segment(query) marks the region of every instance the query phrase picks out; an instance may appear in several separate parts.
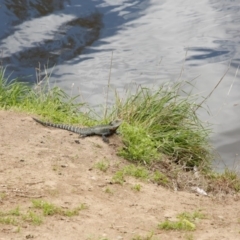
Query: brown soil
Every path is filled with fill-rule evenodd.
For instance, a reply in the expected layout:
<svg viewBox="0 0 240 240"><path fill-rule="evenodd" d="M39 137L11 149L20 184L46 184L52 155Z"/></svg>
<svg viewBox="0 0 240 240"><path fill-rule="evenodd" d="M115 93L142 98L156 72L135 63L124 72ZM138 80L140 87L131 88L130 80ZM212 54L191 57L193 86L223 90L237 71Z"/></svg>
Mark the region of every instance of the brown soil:
<svg viewBox="0 0 240 240"><path fill-rule="evenodd" d="M67 209L71 209L84 202L88 208L81 211L78 216L67 217L60 215L46 216L43 223L37 226L27 221L22 220L20 227L12 225L0 224L0 239L81 239L98 240L102 239L117 240L145 239L152 231L154 234L152 239L217 239L240 239L240 202L238 196L207 197L187 192L175 192L152 183L130 178L122 185L112 184L111 180L114 173L118 167L129 163L116 155L116 150L122 139L118 136L111 137L109 145L103 142L99 136L79 139L77 135L63 130L44 127L34 122L30 115L8 111L0 111L0 211L5 212L19 206L22 211L28 211L32 207L31 199L40 199ZM193 212L198 210L205 214L206 218L198 220L196 230L191 232L181 231L170 231L157 229L157 224L167 219L176 219L177 214L185 212ZM104 159L110 163L110 167L105 173L95 168L94 164ZM136 184L140 184L143 188L138 192L131 188ZM135 238L139 235L143 238ZM112 191L107 193L106 189Z"/></svg>

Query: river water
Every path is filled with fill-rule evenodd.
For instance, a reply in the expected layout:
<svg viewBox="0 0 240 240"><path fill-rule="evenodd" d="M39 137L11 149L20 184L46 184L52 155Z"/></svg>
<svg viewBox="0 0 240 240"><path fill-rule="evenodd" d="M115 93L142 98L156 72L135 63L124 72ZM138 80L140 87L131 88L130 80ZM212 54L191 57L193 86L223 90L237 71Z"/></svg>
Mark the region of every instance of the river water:
<svg viewBox="0 0 240 240"><path fill-rule="evenodd" d="M38 0L26 1L0 0L0 59L3 66L7 66L7 74L11 73L11 77L21 77L25 81L32 83L36 82L36 71L45 67L47 72L51 73L51 82L61 87L70 94L75 95L81 93L85 101L93 105L103 104L105 100L110 68L111 68L111 86L122 93L135 83L145 86L156 86L165 82L182 80L191 81L195 87L193 92L205 98L215 87L220 80L221 82L207 101L208 114L202 110L199 114L203 120L213 123L212 143L221 157L221 163L215 166L220 169L225 165L231 168L236 168L240 159L239 155L240 139L240 104L239 100L240 78L238 71L240 63L240 7L239 0L203 0L196 2L189 0L138 0L134 1L120 0L91 1L81 0ZM110 103L114 95L110 94Z"/></svg>

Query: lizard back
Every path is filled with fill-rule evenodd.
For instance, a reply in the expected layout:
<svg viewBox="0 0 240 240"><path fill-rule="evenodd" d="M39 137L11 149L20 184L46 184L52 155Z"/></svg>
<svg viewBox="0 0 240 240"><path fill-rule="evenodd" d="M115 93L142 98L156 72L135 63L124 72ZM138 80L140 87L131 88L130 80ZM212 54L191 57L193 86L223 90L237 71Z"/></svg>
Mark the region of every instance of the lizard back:
<svg viewBox="0 0 240 240"><path fill-rule="evenodd" d="M45 126L48 126L56 128L62 129L76 133L82 135L83 137L85 136L98 135L102 136L104 141L107 142L106 136L109 136L115 133L116 133L117 128L119 127L122 121L117 119L113 121L108 124L104 125L97 125L92 127L86 128L80 128L75 126L63 124L57 124L49 122L45 122L35 118L32 119Z"/></svg>

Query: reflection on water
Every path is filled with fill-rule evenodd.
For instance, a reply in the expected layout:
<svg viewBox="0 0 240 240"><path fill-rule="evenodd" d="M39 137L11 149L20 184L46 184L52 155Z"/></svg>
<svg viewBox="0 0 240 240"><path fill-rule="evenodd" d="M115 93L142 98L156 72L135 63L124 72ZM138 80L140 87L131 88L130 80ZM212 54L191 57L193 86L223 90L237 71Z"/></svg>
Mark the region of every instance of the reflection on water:
<svg viewBox="0 0 240 240"><path fill-rule="evenodd" d="M187 49L191 54L191 56L186 58L186 61L197 60L208 59L208 62L210 58L216 58L217 56L218 60L219 60L222 55L225 59L226 57L226 55L230 53L230 52L226 50L226 51L223 50L209 49L202 47L197 48L195 47L191 47Z"/></svg>
<svg viewBox="0 0 240 240"><path fill-rule="evenodd" d="M240 9L238 0L203 0L196 2L189 0L154 0L150 1L144 0L131 1L127 0L109 1L111 0L99 1L71 0L65 1L6 1L0 0L0 29L0 41L1 59L4 65L8 65L8 72L14 72L12 76L31 76L27 80L31 82L35 80L35 68L46 63L52 75L52 80L69 92L75 94L81 92L86 100L93 105L101 104L104 100L112 53L113 51L113 62L111 70L111 84L123 93L125 87L134 82L148 86L162 83L169 80L177 81L180 75L182 80L191 80L197 78L195 82L195 91L201 96L207 96L214 88L226 71L230 63L230 68L220 85L216 88L208 101L208 106L212 115L199 113L202 118L213 123L215 132L212 136L212 141L221 155L225 163L231 166L234 161L240 161L236 156L239 150L240 135L239 74L235 74L240 64L240 27ZM184 69L183 75L179 73Z"/></svg>
<svg viewBox="0 0 240 240"><path fill-rule="evenodd" d="M99 36L101 28L101 14L95 13L87 17L83 18L79 18L71 20L59 26L55 31L54 38L52 35L50 39L46 39L37 44L33 43L31 48L26 48L22 47L20 51L10 58L10 61L19 62L19 67L31 67L33 68L39 64L44 64L48 63L48 67L52 67L56 64L60 64L67 60L72 59L80 54L86 47L91 45ZM6 64L7 59L3 57L3 60Z"/></svg>
<svg viewBox="0 0 240 240"><path fill-rule="evenodd" d="M7 0L9 1L4 0L6 1L1 1L1 7L6 7L7 11L6 12L10 14L12 14L18 19L17 23L15 19L14 20L15 24L18 23L18 24L30 18L44 16L58 10L63 9L64 5L63 2L65 1L53 0L45 0L37 1L39 0L25 1ZM14 19L9 19L10 21Z"/></svg>
<svg viewBox="0 0 240 240"><path fill-rule="evenodd" d="M58 1L32 1L23 5L16 1L11 1L3 2L2 5L5 6L2 10L1 18L0 22L5 23L4 32L10 31L1 38L1 49L3 53L2 61L4 65L8 65L8 71L14 70L15 74L26 76L30 74L32 69L33 70L40 65L47 64L48 67L52 67L56 65L80 55L83 50L99 38L101 28L103 27L102 22L102 15L96 11L88 13L75 15L71 14L64 14L59 11L64 9L64 1ZM10 25L15 27L9 28Z"/></svg>

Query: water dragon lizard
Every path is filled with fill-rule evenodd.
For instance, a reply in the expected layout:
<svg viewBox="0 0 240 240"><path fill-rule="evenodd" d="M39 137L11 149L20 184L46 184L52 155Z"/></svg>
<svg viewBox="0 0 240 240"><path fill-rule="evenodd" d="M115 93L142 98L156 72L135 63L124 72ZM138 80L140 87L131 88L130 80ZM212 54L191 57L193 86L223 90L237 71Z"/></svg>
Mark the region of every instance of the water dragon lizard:
<svg viewBox="0 0 240 240"><path fill-rule="evenodd" d="M81 128L74 126L62 124L58 124L47 122L42 121L35 118L32 119L43 125L66 130L79 134L81 137L85 137L89 136L96 135L102 136L103 141L108 143L109 141L107 137L113 135L121 124L122 122L121 120L117 119L113 121L108 124L104 125L97 125L92 127L86 128Z"/></svg>

